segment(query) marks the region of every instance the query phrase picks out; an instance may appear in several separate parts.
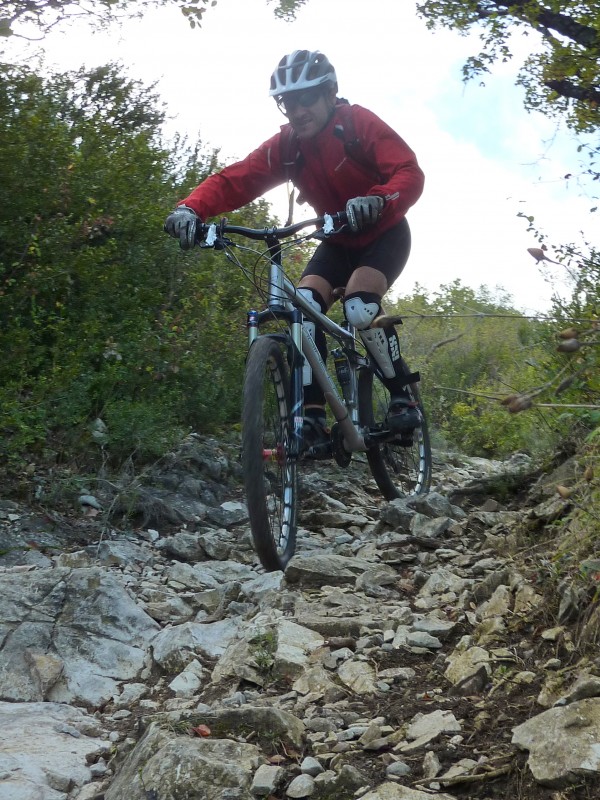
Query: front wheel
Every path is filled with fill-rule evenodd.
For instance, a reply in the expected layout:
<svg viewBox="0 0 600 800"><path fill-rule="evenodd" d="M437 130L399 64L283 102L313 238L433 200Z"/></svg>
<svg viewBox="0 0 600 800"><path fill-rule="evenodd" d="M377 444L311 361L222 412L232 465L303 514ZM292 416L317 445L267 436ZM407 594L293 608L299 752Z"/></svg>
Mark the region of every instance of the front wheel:
<svg viewBox="0 0 600 800"><path fill-rule="evenodd" d="M266 336L257 338L250 348L247 359L243 391L242 422L242 465L251 530L255 548L263 567L268 571L283 570L294 552L296 540L296 463L289 455L291 434L290 425L290 400L288 371L279 343Z"/></svg>
<svg viewBox="0 0 600 800"><path fill-rule="evenodd" d="M384 440L368 449L366 454L371 472L384 498L390 500L411 495L428 493L431 483L432 457L427 422L416 383L407 387L412 400L417 403L422 419L422 425L409 436L399 435L388 441ZM389 392L371 368L364 368L359 371L358 392L359 419L362 426L377 434L387 429L386 418L390 397ZM406 364L402 367L408 372Z"/></svg>

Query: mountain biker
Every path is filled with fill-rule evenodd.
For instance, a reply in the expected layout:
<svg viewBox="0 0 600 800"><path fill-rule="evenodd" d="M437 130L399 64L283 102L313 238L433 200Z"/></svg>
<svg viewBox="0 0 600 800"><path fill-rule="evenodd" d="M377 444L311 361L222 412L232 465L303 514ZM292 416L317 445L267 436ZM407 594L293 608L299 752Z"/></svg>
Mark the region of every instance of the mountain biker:
<svg viewBox="0 0 600 800"><path fill-rule="evenodd" d="M308 263L299 282L299 290L313 307L325 313L335 300L334 289L345 287L343 306L346 319L356 327L391 398L387 419L390 427L407 437L420 423L420 416L405 387L412 377L403 372L397 333L392 326L372 327L372 323L381 313L381 299L402 271L409 256L411 237L405 214L422 194L424 176L411 149L396 132L371 111L337 97L337 74L326 56L318 51L297 50L282 58L271 77L270 91L289 123L245 158L210 176L191 192L166 219L165 232L178 239L183 250L194 246L197 222L241 207L290 178L299 191L299 201L307 201L319 215L345 208L350 229L320 243ZM324 394L318 385L305 385L305 425L308 442L315 443L327 436ZM348 107L351 111L351 126L360 147L360 158L353 156L344 140L344 124L349 128ZM326 346L324 334L307 321L305 325L325 360ZM293 159L288 156L290 135L294 139Z"/></svg>

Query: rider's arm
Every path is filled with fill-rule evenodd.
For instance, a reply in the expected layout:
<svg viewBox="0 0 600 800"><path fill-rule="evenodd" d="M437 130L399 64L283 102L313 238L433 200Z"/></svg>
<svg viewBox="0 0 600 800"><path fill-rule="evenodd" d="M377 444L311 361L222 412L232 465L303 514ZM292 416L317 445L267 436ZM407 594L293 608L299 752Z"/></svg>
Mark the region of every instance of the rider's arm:
<svg viewBox="0 0 600 800"><path fill-rule="evenodd" d="M276 134L242 160L228 166L206 179L178 204L192 209L204 220L242 207L276 186L284 182L286 178L279 165L279 134Z"/></svg>
<svg viewBox="0 0 600 800"><path fill-rule="evenodd" d="M386 199L385 215L392 213L399 218L405 215L408 210L419 198L423 190L424 182L424 175L411 148L407 144L391 127L372 112L360 106L353 105L353 119L357 135L367 156L375 163L382 178L381 183L373 186L368 191L368 195L378 195Z"/></svg>

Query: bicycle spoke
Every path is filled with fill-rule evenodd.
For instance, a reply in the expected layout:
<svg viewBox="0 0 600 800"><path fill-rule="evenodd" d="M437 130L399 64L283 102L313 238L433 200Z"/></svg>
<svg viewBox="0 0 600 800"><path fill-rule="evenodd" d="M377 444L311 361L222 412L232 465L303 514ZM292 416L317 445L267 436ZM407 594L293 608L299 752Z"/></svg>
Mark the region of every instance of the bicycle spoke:
<svg viewBox="0 0 600 800"><path fill-rule="evenodd" d="M367 459L374 478L384 497L389 500L399 497L426 493L430 488L432 459L427 424L416 386L410 386L409 391L418 404L422 417L422 425L410 434L397 434L392 440L385 440L367 450ZM373 433L383 435L387 433L386 415L390 398L388 392L371 369L361 370L359 378L359 403L361 423Z"/></svg>

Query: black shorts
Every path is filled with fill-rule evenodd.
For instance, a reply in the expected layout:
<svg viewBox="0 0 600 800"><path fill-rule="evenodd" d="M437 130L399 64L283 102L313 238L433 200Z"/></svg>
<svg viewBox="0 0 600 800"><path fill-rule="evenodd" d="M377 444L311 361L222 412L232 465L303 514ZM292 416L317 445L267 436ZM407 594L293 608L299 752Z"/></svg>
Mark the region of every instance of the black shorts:
<svg viewBox="0 0 600 800"><path fill-rule="evenodd" d="M401 273L408 259L411 246L411 235L407 220L403 218L399 224L386 231L372 243L363 248L350 248L337 245L328 240L320 243L301 276L316 275L328 281L333 288L345 287L352 273L360 266L367 266L382 272L387 280L388 287L392 285Z"/></svg>

